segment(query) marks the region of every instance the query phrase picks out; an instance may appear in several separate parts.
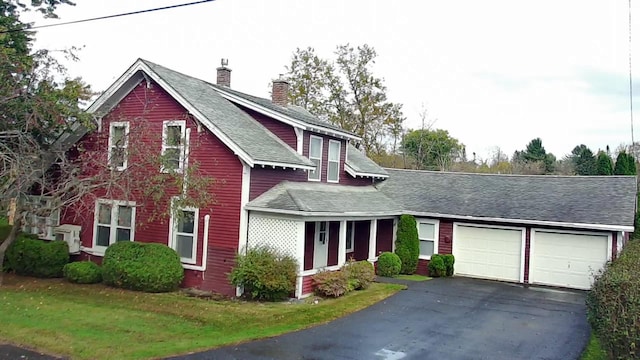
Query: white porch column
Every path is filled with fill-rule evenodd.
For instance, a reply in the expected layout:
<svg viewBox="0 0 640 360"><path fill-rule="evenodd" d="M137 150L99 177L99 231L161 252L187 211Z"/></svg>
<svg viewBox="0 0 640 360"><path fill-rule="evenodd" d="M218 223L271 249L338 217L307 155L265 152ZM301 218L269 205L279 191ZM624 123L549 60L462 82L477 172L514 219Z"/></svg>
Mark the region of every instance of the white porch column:
<svg viewBox="0 0 640 360"><path fill-rule="evenodd" d="M305 232L306 230L306 222L302 220L297 222L297 230L296 253L296 258L298 262L298 275L296 281L296 287L295 294L298 299L302 297L303 285L303 276L302 276L304 269L305 242L306 236Z"/></svg>
<svg viewBox="0 0 640 360"><path fill-rule="evenodd" d="M342 266L346 261L346 239L347 221L343 220L344 221L340 221L339 235L338 254L338 266Z"/></svg>
<svg viewBox="0 0 640 360"><path fill-rule="evenodd" d="M376 239L377 229L377 219L371 219L370 222L369 246L368 261L370 261L371 262L375 260L376 256L376 243L377 237Z"/></svg>
<svg viewBox="0 0 640 360"><path fill-rule="evenodd" d="M396 246L397 233L398 223L398 219L397 217L393 219L393 225L392 244L392 252L395 252Z"/></svg>

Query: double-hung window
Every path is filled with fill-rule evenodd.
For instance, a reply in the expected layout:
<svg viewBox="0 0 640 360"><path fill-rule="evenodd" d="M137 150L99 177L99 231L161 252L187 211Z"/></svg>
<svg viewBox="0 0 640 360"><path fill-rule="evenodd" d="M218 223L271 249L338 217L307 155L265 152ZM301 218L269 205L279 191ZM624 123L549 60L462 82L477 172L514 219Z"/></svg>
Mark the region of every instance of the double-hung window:
<svg viewBox="0 0 640 360"><path fill-rule="evenodd" d="M121 171L127 168L127 153L129 129L129 122L112 122L110 124L108 157L110 166L119 171Z"/></svg>
<svg viewBox="0 0 640 360"><path fill-rule="evenodd" d="M438 222L436 221L418 220L418 231L420 246L420 257L424 259L430 259L431 255L436 254L438 250Z"/></svg>
<svg viewBox="0 0 640 360"><path fill-rule="evenodd" d="M328 157L327 182L339 182L339 170L340 158L341 142L334 140L329 140Z"/></svg>
<svg viewBox="0 0 640 360"><path fill-rule="evenodd" d="M314 171L309 171L308 179L314 181L320 181L321 177L322 163L322 156L323 138L311 135L310 137L309 152L309 159L314 163L316 167Z"/></svg>
<svg viewBox="0 0 640 360"><path fill-rule="evenodd" d="M186 128L186 121L182 120L178 120L174 121L163 121L163 128L162 151L162 167L161 171L166 172L173 171L182 172L186 166L186 157L188 142L188 132Z"/></svg>
<svg viewBox="0 0 640 360"><path fill-rule="evenodd" d="M169 243L171 248L173 248L179 255L183 263L194 264L196 263L197 244L198 234L198 221L199 209L186 207L175 210L172 210L171 227Z"/></svg>
<svg viewBox="0 0 640 360"><path fill-rule="evenodd" d="M52 209L51 199L48 197L31 196L27 200L28 213L24 219L23 231L37 235L40 239L55 240L55 236L53 233L53 228L59 225L59 209Z"/></svg>
<svg viewBox="0 0 640 360"><path fill-rule="evenodd" d="M119 241L131 241L134 239L135 221L135 203L116 200L98 200L96 203L95 216L94 239L94 249L102 253L108 246Z"/></svg>
<svg viewBox="0 0 640 360"><path fill-rule="evenodd" d="M350 253L354 251L354 247L355 225L355 221L348 221L347 223L346 236L346 253Z"/></svg>

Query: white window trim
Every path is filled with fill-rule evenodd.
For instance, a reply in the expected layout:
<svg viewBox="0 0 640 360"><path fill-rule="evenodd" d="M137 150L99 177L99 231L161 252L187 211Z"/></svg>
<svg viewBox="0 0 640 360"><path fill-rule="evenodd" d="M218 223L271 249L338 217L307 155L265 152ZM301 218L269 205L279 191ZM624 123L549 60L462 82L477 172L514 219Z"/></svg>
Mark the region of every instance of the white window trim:
<svg viewBox="0 0 640 360"><path fill-rule="evenodd" d="M315 241L316 243L320 241L320 234L324 234L325 236L325 243L328 243L329 239L329 221L318 221L317 223L316 221ZM325 225L325 230L321 230L321 224L324 223Z"/></svg>
<svg viewBox="0 0 640 360"><path fill-rule="evenodd" d="M117 212L118 206L128 206L132 208L130 235L131 241L134 241L135 237L135 224L136 206L135 202L118 200L102 199L97 199L94 210L94 224L93 228L92 251L94 255L103 256L108 246L101 246L97 245L97 237L99 222L98 224L99 208L99 204L106 204L111 206L111 213L110 236L109 245L115 244L116 231L118 227L117 222Z"/></svg>
<svg viewBox="0 0 640 360"><path fill-rule="evenodd" d="M39 239L51 240L55 240L55 235L52 229L60 224L60 209L56 209L52 211L50 216L41 216L30 213L26 214L26 218L23 225L23 231L38 235ZM48 203L46 206L50 206L51 196L29 196L27 201L44 200ZM45 229L45 233L39 233L38 221L43 219L46 225Z"/></svg>
<svg viewBox="0 0 640 360"><path fill-rule="evenodd" d="M438 254L439 248L438 250L439 236L439 220L431 219L416 219L417 229L418 233L419 241L431 241L431 239L421 238L420 235L420 225L421 223L434 225L434 240L433 238L434 246L434 254ZM432 256L419 255L419 259L430 260Z"/></svg>
<svg viewBox="0 0 640 360"><path fill-rule="evenodd" d="M329 140L328 154L327 175L327 182L333 183L337 183L339 182L340 174L340 164L341 146L341 142L339 141L333 140ZM332 163L337 163L338 167L337 166L336 176L335 180L329 178L329 172L330 166L328 166ZM335 161L331 160L331 154L332 144L337 144L337 161Z"/></svg>
<svg viewBox="0 0 640 360"><path fill-rule="evenodd" d="M193 235L194 239L192 247L192 252L193 258L188 258L180 257L182 263L189 264L197 264L197 256L198 234L199 212L199 208L187 207L179 207L171 210L171 216L169 229L169 233L168 246L173 249L177 251L177 243L176 239L177 235ZM174 215L175 211L187 211L194 212L194 230L193 234L183 233L178 232L176 228L178 224L178 219ZM206 259L202 260L206 262Z"/></svg>
<svg viewBox="0 0 640 360"><path fill-rule="evenodd" d="M321 181L322 177L322 164L323 144L324 142L323 138L318 136L310 135L309 146L309 159L311 160L315 159L320 161L319 162L316 171L317 171L318 177L317 179L313 178L311 178L312 171L308 171L308 181ZM311 152L311 148L313 141L313 139L317 139L320 140L320 156L319 158L311 156L312 150Z"/></svg>
<svg viewBox="0 0 640 360"><path fill-rule="evenodd" d="M162 149L160 154L164 156L167 149L179 149L179 163L178 168L174 169L165 169L162 164L160 172L166 173L172 171L174 171L178 173L182 173L186 167L187 163L186 161L188 149L188 134L185 120L169 120L163 121L162 144ZM177 146L172 146L166 145L167 139L167 131L169 126L180 126L181 132L182 144Z"/></svg>
<svg viewBox="0 0 640 360"><path fill-rule="evenodd" d="M125 127L125 133L124 144L120 144L124 151L124 158L123 165L114 168L118 171L122 171L126 169L128 165L128 156L127 152L129 139L128 138L130 130L130 126L128 121L122 122L114 122L110 123L109 129L108 148L108 159L110 167L112 163L113 148L117 146L113 142L113 138L114 128L119 127Z"/></svg>
<svg viewBox="0 0 640 360"><path fill-rule="evenodd" d="M351 243L351 247L346 247L346 253L350 253L354 252L355 231L355 226L356 222L354 221L347 221L347 226L350 227L351 227L351 234L350 239L349 239Z"/></svg>

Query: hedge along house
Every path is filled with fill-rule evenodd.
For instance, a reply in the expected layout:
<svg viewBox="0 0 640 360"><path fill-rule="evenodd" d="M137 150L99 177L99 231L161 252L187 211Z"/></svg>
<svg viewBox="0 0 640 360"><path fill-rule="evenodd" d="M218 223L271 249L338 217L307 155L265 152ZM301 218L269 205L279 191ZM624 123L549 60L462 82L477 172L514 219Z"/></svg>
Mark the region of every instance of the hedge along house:
<svg viewBox="0 0 640 360"><path fill-rule="evenodd" d="M144 126L144 137L129 141L141 141L158 154L174 154L173 171L183 171L197 162L202 174L217 179L218 185L207 190L216 195L217 202L206 207L179 209L191 220L186 223L172 218L150 219L146 209L171 207L173 194L169 190L161 200L153 203L144 198L124 199L98 193L93 213L76 220L73 208L65 209L60 217L50 223L80 226L80 258L100 261L107 246L117 241L159 242L177 249L186 272L183 285L233 295L237 294L227 279L236 253L248 247L267 244L294 256L299 262L296 296L301 297L312 292L311 276L321 269L338 269L349 258L374 262L382 251L393 251L398 215L407 212L418 216L422 262L418 270L424 273L431 253L454 253L457 257L456 274L519 282L532 282L586 287L563 268L584 260L555 247L587 244L586 255L594 268L613 256L633 227L635 177L578 178L494 176L389 170L380 168L354 146L360 139L353 134L324 121L287 102L288 83L281 79L274 81L271 100L231 90L231 70L224 66L217 68L217 84L197 79L139 58L90 108L99 126L96 132L107 136L102 142L90 132L79 141L85 146L104 149L104 162L111 162L112 138ZM124 149L125 159L114 166L116 172L140 160ZM567 275L569 281L548 280L542 275L554 272ZM145 170L152 174L165 170L155 168ZM574 221L567 217L569 212L576 212ZM583 280L587 275L584 269L578 271ZM585 212L602 213L591 218ZM522 202L522 196L530 196L529 202ZM534 201L549 198L549 204ZM551 193L540 197L546 187ZM586 202L569 206L580 199ZM530 255L539 250L541 256Z"/></svg>
<svg viewBox="0 0 640 360"><path fill-rule="evenodd" d="M422 264L418 271L425 273L430 253L452 253L456 258L455 273L460 275L530 284L539 284L582 289L590 288L592 275L621 250L633 230L636 205L636 178L632 176L543 176L445 173L387 169L390 178L377 186L379 190L401 204L404 212L415 216L418 223Z"/></svg>

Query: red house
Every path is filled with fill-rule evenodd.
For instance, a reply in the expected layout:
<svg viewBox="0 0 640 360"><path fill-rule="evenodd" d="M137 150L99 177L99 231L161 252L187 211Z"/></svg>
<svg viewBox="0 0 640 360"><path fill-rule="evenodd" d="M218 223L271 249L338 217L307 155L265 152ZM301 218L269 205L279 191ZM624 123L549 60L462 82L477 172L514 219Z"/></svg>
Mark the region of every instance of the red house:
<svg viewBox="0 0 640 360"><path fill-rule="evenodd" d="M138 159L115 140L142 126L146 146L159 154L170 155L172 162L147 172L183 171L197 162L202 173L217 180L210 190L217 202L205 208L183 208L183 219L149 218L149 208L170 208L174 194L169 190L162 199L151 202L142 198L126 199L100 193L92 213L79 222L70 208L51 223L80 225L81 257L99 261L108 245L124 240L163 243L177 250L185 268L184 286L237 295L227 278L238 250L267 243L297 258L300 267L295 296L301 297L312 292L311 276L321 269L337 269L349 258L374 262L382 251L393 251L398 215L408 213L417 216L421 245L421 261L419 272L426 273L426 264L433 253L453 253L456 257L456 274L524 283L535 283L582 288L589 287L590 269L598 269L619 250L633 227L636 183L634 177L555 177L460 174L382 169L354 146L360 138L287 102L288 82L274 80L271 100L240 93L230 87L231 69L219 67L216 84L191 77L139 58L89 109L99 124L96 134L87 134L81 141L85 146L104 149L104 161L121 170L135 164Z"/></svg>

